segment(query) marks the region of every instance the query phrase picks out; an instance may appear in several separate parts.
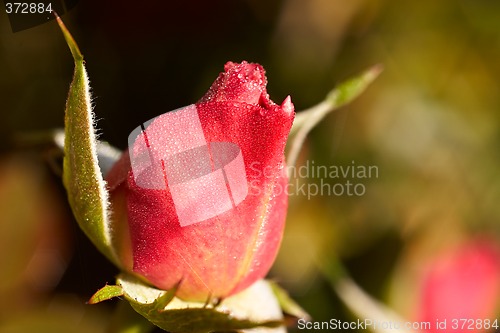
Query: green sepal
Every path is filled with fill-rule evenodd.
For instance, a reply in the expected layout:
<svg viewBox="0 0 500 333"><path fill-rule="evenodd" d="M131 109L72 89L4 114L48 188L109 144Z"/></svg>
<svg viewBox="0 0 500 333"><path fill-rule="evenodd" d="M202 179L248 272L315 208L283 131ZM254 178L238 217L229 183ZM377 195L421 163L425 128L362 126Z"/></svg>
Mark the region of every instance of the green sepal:
<svg viewBox="0 0 500 333"><path fill-rule="evenodd" d="M119 297L124 295L124 292L122 287L118 285L107 285L97 291L90 299L87 304L95 304L112 299L112 298Z"/></svg>
<svg viewBox="0 0 500 333"><path fill-rule="evenodd" d="M65 130L63 172L63 183L67 191L69 203L80 227L99 250L114 263L118 264L111 243L110 227L108 205L108 194L102 174L98 164L97 151L97 141L95 132L89 83L82 54L73 38L59 17L57 17L57 21L73 56L75 66L73 79L71 83L66 104L65 117Z"/></svg>
<svg viewBox="0 0 500 333"><path fill-rule="evenodd" d="M116 281L123 289L125 299L129 302L133 309L157 326L169 332L178 333L190 332L194 333L215 332L237 332L242 330L260 327L276 328L278 332L282 332L283 318L279 305L268 282L262 280L245 290L220 302L220 304L214 305L208 303L186 302L175 297L176 288L166 291L159 290L149 286L131 275L121 274ZM265 307L271 305L272 309L268 311Z"/></svg>

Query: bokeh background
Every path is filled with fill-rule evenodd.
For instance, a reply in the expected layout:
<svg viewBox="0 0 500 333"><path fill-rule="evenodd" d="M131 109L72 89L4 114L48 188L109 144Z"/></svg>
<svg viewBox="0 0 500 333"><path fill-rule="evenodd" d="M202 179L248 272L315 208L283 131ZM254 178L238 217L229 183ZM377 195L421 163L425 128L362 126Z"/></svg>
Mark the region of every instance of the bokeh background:
<svg viewBox="0 0 500 333"><path fill-rule="evenodd" d="M341 264L365 292L410 320L418 320L432 281L424 278L440 254L456 255L468 243L473 260L438 261L440 274L465 272L471 288L484 287L479 295L489 295L494 305L474 313L499 319L500 171L500 2L484 0L401 1L387 0L266 0L164 1L110 1L84 0L62 17L84 54L92 86L100 138L123 150L130 132L139 124L162 113L198 101L228 60L260 62L267 70L270 97L278 103L290 94L298 112L319 103L336 84L376 64L383 64L384 72L355 102L331 114L310 134L298 162L328 166L377 166L379 176L366 179L319 179L313 176L299 181L314 184L351 181L363 184L366 191L362 196L334 195L292 196L282 249L270 276L282 284L315 320L353 320L358 317L341 301L325 271ZM79 230L67 204L60 177L60 154L46 142L44 133L63 126L64 104L73 69L72 59L60 31L54 21L12 34L7 16L2 9L0 21L0 332L66 332L69 324L77 332L102 332L114 302L90 307L83 303L106 282L113 283L117 270L96 252ZM450 309L459 295L440 294ZM469 244L482 244L488 251L479 250Z"/></svg>

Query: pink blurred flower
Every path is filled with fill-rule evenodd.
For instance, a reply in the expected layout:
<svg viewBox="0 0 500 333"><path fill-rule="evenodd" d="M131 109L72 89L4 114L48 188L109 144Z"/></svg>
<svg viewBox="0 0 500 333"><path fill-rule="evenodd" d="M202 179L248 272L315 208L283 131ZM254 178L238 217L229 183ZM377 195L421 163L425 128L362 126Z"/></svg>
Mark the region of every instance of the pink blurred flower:
<svg viewBox="0 0 500 333"><path fill-rule="evenodd" d="M130 152L125 153L107 176L111 195L115 235L114 242L124 268L143 278L158 288L169 289L182 280L177 296L186 300L204 301L209 297L223 298L240 291L266 275L276 256L282 236L288 202L287 193L275 191L277 187L283 188L288 182L284 166L284 148L294 117L294 108L289 97L280 105L273 103L267 93L265 71L260 65L245 62L238 64L229 62L207 93L199 102L178 112L164 114L154 119L132 144ZM215 173L205 174L194 166L195 162L204 156L204 149L208 149L213 171L221 171L225 181L221 189L214 187L217 179ZM187 151L196 155L185 154L177 161L166 160L159 150L176 145L195 149ZM164 158L158 169L134 161L134 157L143 155L146 150L157 160ZM214 200L227 201L227 192L231 198L228 207L218 207ZM221 162L215 158L215 149L223 149ZM157 142L154 147L159 149L149 149L152 141ZM204 192L199 188L205 186Z"/></svg>
<svg viewBox="0 0 500 333"><path fill-rule="evenodd" d="M431 323L431 332L481 332L490 331L491 329L484 320L490 320L491 325L495 321L500 299L500 253L498 247L490 240L476 240L461 245L444 253L438 254L430 263L423 280L419 310L418 320ZM446 326L436 327L437 321L442 322L446 320ZM467 318L467 322L460 320Z"/></svg>

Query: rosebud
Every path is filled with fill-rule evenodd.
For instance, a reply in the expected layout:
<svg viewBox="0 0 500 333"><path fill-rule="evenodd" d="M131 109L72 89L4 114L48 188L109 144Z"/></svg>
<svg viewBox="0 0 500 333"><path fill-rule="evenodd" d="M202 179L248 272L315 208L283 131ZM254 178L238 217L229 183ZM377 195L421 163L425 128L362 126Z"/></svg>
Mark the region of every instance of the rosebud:
<svg viewBox="0 0 500 333"><path fill-rule="evenodd" d="M168 290L180 282L177 296L185 300L206 301L209 297L223 298L242 290L267 274L276 256L283 233L288 201L285 189L288 181L284 163L284 149L294 116L294 108L289 97L280 105L273 103L267 93L265 71L260 65L247 63L236 64L229 62L204 97L194 105L167 113L153 119L134 131L129 139L129 151L124 154L107 176L111 196L114 244L123 268L141 277L156 287Z"/></svg>
<svg viewBox="0 0 500 333"><path fill-rule="evenodd" d="M485 332L491 330L496 318L496 312L500 304L500 253L498 247L492 242L483 240L467 243L449 251L438 255L429 265L427 270L423 277L418 314L418 320L430 323L430 332Z"/></svg>

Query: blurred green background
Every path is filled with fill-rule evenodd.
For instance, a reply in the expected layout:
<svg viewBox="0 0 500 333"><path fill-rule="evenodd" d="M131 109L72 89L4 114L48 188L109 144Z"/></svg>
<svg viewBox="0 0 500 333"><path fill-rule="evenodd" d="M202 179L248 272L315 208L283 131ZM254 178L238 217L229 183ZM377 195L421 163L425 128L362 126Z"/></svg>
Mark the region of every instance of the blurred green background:
<svg viewBox="0 0 500 333"><path fill-rule="evenodd" d="M62 17L84 54L92 86L100 137L123 150L129 134L137 125L160 114L199 100L228 60L260 62L267 70L270 98L279 103L289 94L298 112L322 101L327 93L340 82L375 64L383 64L384 72L357 101L331 115L311 133L298 162L328 166L377 166L378 177L351 180L362 184L366 191L362 196L334 195L292 196L282 249L270 276L282 284L316 320L357 318L345 307L318 268L318 262L334 265L340 259L360 287L408 319L414 316L418 295L418 276L427 261L443 248L480 235L500 244L500 2L485 0L401 1L379 0L187 1L183 2L149 1L144 2L81 0L75 8ZM58 158L51 148L21 144L18 137L62 127L65 100L73 69L71 56L55 21L13 34L3 9L0 14L0 247L0 332L26 332L31 322L52 332L62 323L86 331L99 332L112 303L90 307L82 304L91 294L107 282L112 283L117 271L98 254L81 234L71 216L59 176L50 163ZM305 182L319 185L321 180L310 176ZM346 180L328 178L329 185Z"/></svg>

